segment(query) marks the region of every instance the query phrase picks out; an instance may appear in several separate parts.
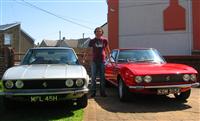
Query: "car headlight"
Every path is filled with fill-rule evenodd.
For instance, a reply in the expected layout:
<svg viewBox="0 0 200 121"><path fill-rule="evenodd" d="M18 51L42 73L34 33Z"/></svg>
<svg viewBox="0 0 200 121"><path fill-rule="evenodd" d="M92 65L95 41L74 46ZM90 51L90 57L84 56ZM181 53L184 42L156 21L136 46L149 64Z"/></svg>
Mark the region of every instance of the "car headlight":
<svg viewBox="0 0 200 121"><path fill-rule="evenodd" d="M6 88L9 88L10 89L14 87L14 83L13 82L9 80L10 81L6 81L5 84Z"/></svg>
<svg viewBox="0 0 200 121"><path fill-rule="evenodd" d="M74 81L72 79L68 79L65 81L65 85L68 87L72 87L74 85Z"/></svg>
<svg viewBox="0 0 200 121"><path fill-rule="evenodd" d="M19 80L17 80L15 84L16 87L19 88L23 88L24 84L23 81Z"/></svg>
<svg viewBox="0 0 200 121"><path fill-rule="evenodd" d="M196 75L195 74L191 74L191 77L190 77L192 81L196 81L197 79Z"/></svg>
<svg viewBox="0 0 200 121"><path fill-rule="evenodd" d="M80 87L83 86L84 82L82 79L77 79L76 82L76 86Z"/></svg>
<svg viewBox="0 0 200 121"><path fill-rule="evenodd" d="M184 74L183 77L184 82L185 81L189 81L190 79L190 75L188 74Z"/></svg>
<svg viewBox="0 0 200 121"><path fill-rule="evenodd" d="M143 81L141 76L136 76L135 79L136 84L137 83L141 83Z"/></svg>
<svg viewBox="0 0 200 121"><path fill-rule="evenodd" d="M152 81L152 77L150 76L146 76L145 75L144 80L146 83L150 83Z"/></svg>

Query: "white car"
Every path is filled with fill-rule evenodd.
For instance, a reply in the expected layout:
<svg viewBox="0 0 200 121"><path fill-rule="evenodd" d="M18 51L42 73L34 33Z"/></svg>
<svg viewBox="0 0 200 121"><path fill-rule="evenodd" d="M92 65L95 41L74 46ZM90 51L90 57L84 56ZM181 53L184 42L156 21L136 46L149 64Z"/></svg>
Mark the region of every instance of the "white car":
<svg viewBox="0 0 200 121"><path fill-rule="evenodd" d="M87 73L85 68L81 65L80 65L77 57L73 49L69 48L61 47L46 47L44 48L35 48L29 49L25 56L20 65L9 68L4 74L0 83L0 95L2 95L5 103L7 106L12 100L29 101L34 103L37 102L52 102L62 100L71 100L76 101L77 106L83 108L87 106L87 94L89 90L88 87L89 77Z"/></svg>

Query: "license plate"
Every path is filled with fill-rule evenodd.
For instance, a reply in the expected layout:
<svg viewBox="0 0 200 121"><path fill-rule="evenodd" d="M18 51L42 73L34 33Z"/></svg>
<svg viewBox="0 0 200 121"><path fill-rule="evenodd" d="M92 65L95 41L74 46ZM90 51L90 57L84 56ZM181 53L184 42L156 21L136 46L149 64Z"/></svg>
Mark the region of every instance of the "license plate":
<svg viewBox="0 0 200 121"><path fill-rule="evenodd" d="M157 89L157 94L160 95L173 94L181 92L180 91L180 89L178 88L170 88L168 89Z"/></svg>
<svg viewBox="0 0 200 121"><path fill-rule="evenodd" d="M58 100L58 97L56 96L31 96L30 99L31 102L53 102Z"/></svg>

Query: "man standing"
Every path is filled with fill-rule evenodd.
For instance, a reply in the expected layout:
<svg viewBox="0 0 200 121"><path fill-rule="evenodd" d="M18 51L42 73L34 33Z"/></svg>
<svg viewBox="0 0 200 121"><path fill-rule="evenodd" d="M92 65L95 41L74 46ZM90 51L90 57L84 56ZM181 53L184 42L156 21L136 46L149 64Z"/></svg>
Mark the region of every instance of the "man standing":
<svg viewBox="0 0 200 121"><path fill-rule="evenodd" d="M105 67L104 65L106 57L106 54L108 54L110 50L109 49L108 45L108 41L107 39L103 37L103 29L101 27L97 27L94 32L95 36L96 37L89 42L89 47L92 47L93 49L93 59L91 67L92 77L92 82L91 89L92 93L91 97L95 97L96 95L96 77L98 72L99 72L100 82L100 94L102 97L106 97L107 96L105 92L105 76L104 71L105 73Z"/></svg>

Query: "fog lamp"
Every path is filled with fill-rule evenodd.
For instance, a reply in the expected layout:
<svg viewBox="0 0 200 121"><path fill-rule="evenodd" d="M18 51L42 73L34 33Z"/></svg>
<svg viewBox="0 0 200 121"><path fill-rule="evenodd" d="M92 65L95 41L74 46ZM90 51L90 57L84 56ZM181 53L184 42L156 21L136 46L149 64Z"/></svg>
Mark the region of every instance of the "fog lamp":
<svg viewBox="0 0 200 121"><path fill-rule="evenodd" d="M135 79L136 84L137 83L141 83L143 81L141 76L136 76Z"/></svg>
<svg viewBox="0 0 200 121"><path fill-rule="evenodd" d="M76 86L80 87L83 86L84 83L82 79L77 79L76 82Z"/></svg>
<svg viewBox="0 0 200 121"><path fill-rule="evenodd" d="M72 87L74 85L74 81L71 79L67 79L65 83L66 86L68 87Z"/></svg>
<svg viewBox="0 0 200 121"><path fill-rule="evenodd" d="M189 81L190 79L190 75L189 74L185 74L184 76L183 74L183 80L185 81Z"/></svg>
<svg viewBox="0 0 200 121"><path fill-rule="evenodd" d="M16 87L19 88L23 88L24 84L23 81L19 80L17 80L15 84Z"/></svg>
<svg viewBox="0 0 200 121"><path fill-rule="evenodd" d="M6 88L10 88L9 89L13 88L14 84L13 82L9 80L10 81L6 81L5 84Z"/></svg>
<svg viewBox="0 0 200 121"><path fill-rule="evenodd" d="M197 79L196 75L194 74L192 74L190 78L191 78L192 81L196 81Z"/></svg>
<svg viewBox="0 0 200 121"><path fill-rule="evenodd" d="M150 83L152 81L152 77L150 76L146 76L145 75L144 80L146 83Z"/></svg>

